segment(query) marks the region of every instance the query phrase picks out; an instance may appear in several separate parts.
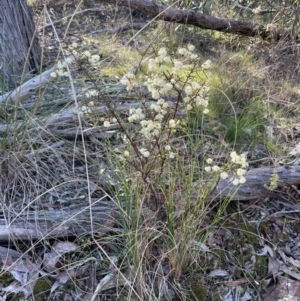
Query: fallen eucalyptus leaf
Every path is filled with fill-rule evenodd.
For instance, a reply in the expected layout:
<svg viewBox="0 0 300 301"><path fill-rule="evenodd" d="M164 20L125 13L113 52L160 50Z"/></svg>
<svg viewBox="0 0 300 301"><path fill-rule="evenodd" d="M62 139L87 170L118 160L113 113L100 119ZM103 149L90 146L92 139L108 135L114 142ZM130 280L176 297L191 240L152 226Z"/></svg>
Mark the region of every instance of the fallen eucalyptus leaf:
<svg viewBox="0 0 300 301"><path fill-rule="evenodd" d="M216 270L211 271L208 276L211 277L225 277L229 276L229 273L225 270L220 269L216 269Z"/></svg>

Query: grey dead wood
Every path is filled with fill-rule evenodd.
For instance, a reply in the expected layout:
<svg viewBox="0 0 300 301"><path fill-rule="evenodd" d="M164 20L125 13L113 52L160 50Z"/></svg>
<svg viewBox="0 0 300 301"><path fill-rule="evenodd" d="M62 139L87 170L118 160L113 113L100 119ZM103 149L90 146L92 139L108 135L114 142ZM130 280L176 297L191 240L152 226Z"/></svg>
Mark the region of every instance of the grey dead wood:
<svg viewBox="0 0 300 301"><path fill-rule="evenodd" d="M73 205L69 207L47 210L25 210L8 212L8 210L2 210L0 218L0 243L12 241L16 240L27 241L49 239L85 235L92 232L99 236L112 231L118 232L120 230L121 220L118 208L112 201L97 201L92 205L91 210L87 204L83 205Z"/></svg>
<svg viewBox="0 0 300 301"><path fill-rule="evenodd" d="M274 173L278 175L279 179L277 183L277 188L274 190L277 190L286 186L294 185L296 186L300 184L300 165L284 165L276 167L271 166L269 167L264 167L252 169L247 172L245 176L246 178L246 183L242 185L236 190L236 186L233 186L230 180L220 180L214 190L208 198L223 198L230 195L232 200L239 200L243 201L248 200L254 200L263 198L269 195L274 195L275 191L271 191L267 188L270 184L271 178Z"/></svg>
<svg viewBox="0 0 300 301"><path fill-rule="evenodd" d="M120 227L122 223L119 209L113 202L107 201L100 201L94 203L91 211L89 206L73 205L69 207L52 210L33 211L13 212L2 211L0 218L0 242L7 242L13 240L35 240L85 235L92 232L101 235L108 232L118 232L122 231ZM277 190L288 185L300 185L300 165L286 165L276 167L264 167L250 170L245 175L247 182L239 187L239 189L234 193L236 189L229 180L220 180L208 199L221 199L229 195L233 201L257 200L275 193L268 190L265 185L269 186L272 174L277 173L279 177ZM193 195L196 196L198 191L201 190L201 183L197 181L194 185Z"/></svg>

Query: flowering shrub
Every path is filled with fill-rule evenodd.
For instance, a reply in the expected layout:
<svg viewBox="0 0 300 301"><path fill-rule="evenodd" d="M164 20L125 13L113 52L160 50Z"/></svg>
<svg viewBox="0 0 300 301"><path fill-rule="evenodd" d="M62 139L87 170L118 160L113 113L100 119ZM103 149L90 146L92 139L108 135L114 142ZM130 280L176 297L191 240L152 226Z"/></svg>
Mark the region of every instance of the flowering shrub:
<svg viewBox="0 0 300 301"><path fill-rule="evenodd" d="M169 160L176 158L176 151L170 142L173 134L184 126L190 112L200 108L204 114L209 113L208 107L209 97L208 99L209 87L205 86L205 81L201 81L201 72L204 73L207 69L211 68L212 63L209 59L201 65L201 70L199 70L199 58L194 52L195 47L191 44L186 48L179 48L176 54L170 56L165 48L157 50L155 58L149 59L147 63L148 67L145 82L138 81L136 76L130 73L125 75L120 81L126 87L127 91L134 91L137 85L144 84L155 101L148 105L143 98L139 109L129 109L128 122L134 124L138 131L138 147L130 150L129 148L124 151L122 161L134 160L129 155L133 149L147 163L152 162L151 166L153 167L160 163L161 172L168 159ZM216 174L222 179L226 179L230 176L230 180L233 185L238 185L246 182L245 173L248 165L246 161L246 155L239 155L234 151L230 155L230 160L229 164L220 167L214 163L211 158L206 160L207 164L205 171L211 174ZM166 101L171 98L174 101ZM148 169L146 174L149 176ZM178 114L181 112L185 114Z"/></svg>
<svg viewBox="0 0 300 301"><path fill-rule="evenodd" d="M155 102L147 106L143 100L139 109L130 109L129 114L128 121L138 126L139 130L138 132L142 139L142 147L138 150L143 157L150 158L162 157L171 159L176 156L169 141L172 134L182 127L184 120L188 116L188 112L194 109L202 108L204 114L208 114L208 96L209 88L203 83L199 82L198 56L192 52L196 49L192 44L185 48L180 48L172 58L168 53L165 47L157 50L155 58L149 59L147 63L148 71L145 82L138 82L137 77L133 74L127 74L119 81L126 86L127 91L134 91L136 85L141 84L145 85ZM212 61L206 61L202 66L202 70L210 68ZM185 112L185 117L179 116L178 112ZM173 102L167 101L171 97Z"/></svg>
<svg viewBox="0 0 300 301"><path fill-rule="evenodd" d="M173 58L168 54L166 49L162 48L157 51L156 57L148 60L148 72L146 75L146 79L143 83L147 88L155 102L147 106L143 100L141 108L135 109L131 109L129 112L128 122L138 125L142 147L138 149L141 156L148 159L158 160L158 158L171 159L175 158L176 154L170 142L171 135L184 125L189 113L197 109L202 108L203 115L209 113L208 106L209 101L208 97L209 87L199 81L200 77L197 68L199 64L199 59L197 55L193 53L195 48L192 44L185 48L179 48ZM204 169L210 173L217 173L224 180L229 177L229 172L232 174L231 181L233 185L237 185L245 183L246 179L244 175L246 171L247 164L245 155L239 155L234 151L230 155L231 161L228 166L220 167L214 164L212 159L207 159L207 165ZM133 74L127 74L121 79L121 83L126 86L127 91L134 91L136 85L141 84ZM201 65L203 71L211 68L212 62L208 60ZM173 103L165 101L169 96L176 100ZM123 158L128 159L128 150L125 150ZM178 114L181 110L185 113L184 118Z"/></svg>
<svg viewBox="0 0 300 301"><path fill-rule="evenodd" d="M134 166L146 183L155 182L157 178L153 179L151 169L160 170L155 175L162 175L167 162L175 158L177 154L176 149L171 142L177 130L183 130L191 113L201 110L203 114L209 114L209 87L205 84L206 72L213 65L209 59L200 65L199 58L194 52L195 48L192 44L185 48L179 48L176 53L169 55L165 47L155 51L155 56L147 61L147 71L144 78L128 72L121 78L120 83L125 86L127 91L135 92L139 95L137 88L142 85L146 87L152 99L151 103L141 98L140 108L131 108L128 113L127 121L133 125L134 131L133 135L128 132L123 124L121 125L124 132L125 149L120 157L121 162ZM205 172L216 174L222 179L227 179L231 173L230 179L233 185L243 184L247 180L244 176L247 166L246 157L233 151L230 155L230 162L225 166L217 166L210 157L206 162ZM93 68L97 66L100 59L99 55L93 55L88 51L78 53L72 45L72 54L83 60ZM65 68L67 62L59 62L55 71L50 76L54 77L67 75ZM112 117L103 121L103 126L108 128L113 123L121 123L113 113ZM100 93L94 89L90 89L85 94L86 98L96 97ZM81 114L87 114L92 111L87 105L81 108Z"/></svg>
<svg viewBox="0 0 300 301"><path fill-rule="evenodd" d="M247 164L245 155L232 151L227 164L217 164L212 157L205 160L204 171L213 176L215 181L206 180L206 175L195 184L195 177L202 176L203 167L198 157L199 140L195 138L182 139L187 146L195 145L195 149L188 149L188 158L182 161L177 147L174 142L180 132L187 129L192 117L199 113L208 116L209 110L209 88L206 83L207 70L213 65L209 59L201 64L193 45L188 45L187 48L180 48L170 56L165 47L155 51L154 57L149 59L144 77L130 73L123 76L119 81L125 86L126 90L137 94L140 102L125 112L119 113L112 104L103 97L105 108L109 114L102 118L96 117L107 132L116 126L120 129L116 140L110 140L106 158L111 161L113 180L108 182L116 187L114 202L118 203L123 218L126 242L125 249L129 254L130 270L136 268L139 281L134 285L141 285L140 291L144 291L149 280L153 283L161 283L161 279L156 281L156 274L161 277L157 271L161 264L167 263L172 274L175 280L179 280L181 273L191 267L191 262L198 262L199 248L199 241L203 242L203 227L207 223L205 217L212 207L208 205L208 195L219 179L230 179L233 185L243 184L246 180L245 175ZM94 86L85 92L86 103L78 108L80 114L86 117L93 116L94 99L102 102L101 91L96 80L89 76ZM98 73L99 56L86 51L80 53L73 49L72 54L84 64L85 70L92 68ZM67 76L65 63L58 63L57 68L51 77ZM145 86L150 96L147 100L140 96L139 90L140 86ZM219 208L216 216L220 215L228 199ZM149 275L149 268L154 279L142 275ZM100 173L105 174L107 169L101 168ZM107 177L111 178L109 169ZM120 189L116 184L121 182ZM155 209L153 215L150 209ZM203 137L198 134L198 139Z"/></svg>

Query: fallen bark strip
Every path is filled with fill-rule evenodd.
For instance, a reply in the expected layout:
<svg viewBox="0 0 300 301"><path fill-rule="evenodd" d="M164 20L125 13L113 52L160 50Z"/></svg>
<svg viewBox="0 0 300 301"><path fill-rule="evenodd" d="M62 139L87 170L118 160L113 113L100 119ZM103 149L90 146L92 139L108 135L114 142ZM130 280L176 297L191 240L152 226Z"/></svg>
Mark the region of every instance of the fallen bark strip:
<svg viewBox="0 0 300 301"><path fill-rule="evenodd" d="M238 190L235 193L236 187L231 184L230 180L220 180L215 189L211 194L209 198L223 198L230 195L232 200L238 200L242 201L249 200L253 200L263 198L271 194L275 193L266 188L270 185L272 175L277 174L279 178L277 184L277 189L290 185L300 185L300 165L282 165L284 166L272 167L264 167L253 169L247 172L245 176L246 178L246 183L240 186Z"/></svg>
<svg viewBox="0 0 300 301"><path fill-rule="evenodd" d="M8 212L9 210L2 211L0 219L0 242L6 242L14 240L30 241L34 240L59 238L71 236L78 236L93 232L100 236L105 233L113 231L120 227L121 223L121 218L117 207L113 202L101 200L93 203L91 210L87 204L83 205L74 205L64 208L51 210L31 211L27 210L23 212ZM90 214L92 211L92 219Z"/></svg>
<svg viewBox="0 0 300 301"><path fill-rule="evenodd" d="M274 29L270 30L269 27L260 24L230 19L223 19L204 14L188 9L183 10L174 8L170 6L164 6L153 1L145 0L100 0L103 2L131 8L136 10L150 17L170 22L178 23L188 25L192 25L204 29L219 31L221 32L235 34L252 37L258 36L264 39L272 38L277 41L284 38L290 38L298 39L299 34L294 35L290 29L278 30Z"/></svg>

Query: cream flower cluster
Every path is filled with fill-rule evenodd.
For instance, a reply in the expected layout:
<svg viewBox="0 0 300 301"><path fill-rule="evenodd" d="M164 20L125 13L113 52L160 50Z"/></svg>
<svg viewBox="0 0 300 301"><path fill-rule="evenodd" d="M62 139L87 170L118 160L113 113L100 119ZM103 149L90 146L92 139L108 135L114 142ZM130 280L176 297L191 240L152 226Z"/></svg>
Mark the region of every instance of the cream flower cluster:
<svg viewBox="0 0 300 301"><path fill-rule="evenodd" d="M100 56L98 55L92 55L88 60L90 64L94 65L95 64L99 62L100 58Z"/></svg>
<svg viewBox="0 0 300 301"><path fill-rule="evenodd" d="M208 60L204 62L201 66L203 69L210 69L212 67L212 63L211 60Z"/></svg>
<svg viewBox="0 0 300 301"><path fill-rule="evenodd" d="M206 161L207 165L208 163L209 165L205 167L205 171L208 172L218 172L220 171L220 167L217 165L213 165L213 160L212 158L208 158Z"/></svg>
<svg viewBox="0 0 300 301"><path fill-rule="evenodd" d="M147 158L151 155L155 156L162 153L171 159L175 157L175 153L173 152L169 144L168 139L162 138L164 133L168 135L164 137L170 137L169 134L175 132L181 125L182 118L177 118L177 110L182 109L189 111L197 107L203 108L203 113L208 113L208 96L209 88L196 80L195 71L198 65L198 56L192 52L196 49L193 45L188 45L187 48L180 48L174 55L170 56L165 47L160 48L156 53L156 57L149 59L147 63L148 67L147 78L143 83L155 101L149 106L136 109L130 109L128 119L129 123L134 123L139 125L139 133L143 139L141 141L143 146L139 151L142 156ZM135 74L127 73L120 79L120 83L126 87L127 91L133 91L138 83L138 80ZM165 99L169 96L175 97L178 101L176 108L169 105ZM206 62L206 67L210 66L209 62ZM156 144L158 140L160 145Z"/></svg>
<svg viewBox="0 0 300 301"><path fill-rule="evenodd" d="M68 48L66 52L67 54L71 54L77 58L83 58L87 60L91 65L96 65L100 60L100 55L96 54L92 54L91 52L87 50L82 52L83 51L78 51L78 44L75 42L73 42Z"/></svg>
<svg viewBox="0 0 300 301"><path fill-rule="evenodd" d="M162 122L164 117L168 112L168 105L165 101L164 99L159 99L158 101L150 106L150 108L152 111L154 116L152 118L146 119L144 114L141 108L137 109L131 109L129 112L130 116L128 117L128 121L130 122L134 122L139 121L141 128L139 132L143 137L149 139L147 140L151 140L153 137L157 137L160 135L162 127Z"/></svg>
<svg viewBox="0 0 300 301"><path fill-rule="evenodd" d="M191 110L195 107L202 107L204 108L203 113L205 114L209 113L209 110L207 109L208 105L208 97L207 95L209 91L209 87L205 86L201 86L196 82L192 82L191 84L186 86L184 90L185 94L185 97L183 97L183 101L185 108L186 112Z"/></svg>
<svg viewBox="0 0 300 301"><path fill-rule="evenodd" d="M85 58L87 58L89 63L93 65L97 64L100 60L100 56L97 54L93 54L93 55L89 52L91 51L84 51L83 54Z"/></svg>
<svg viewBox="0 0 300 301"><path fill-rule="evenodd" d="M132 91L134 88L135 82L136 84L135 79L135 75L132 73L128 73L122 77L120 81L120 83L125 86L126 86L126 90L128 91Z"/></svg>
<svg viewBox="0 0 300 301"><path fill-rule="evenodd" d="M259 6L257 7L252 9L252 11L254 14L258 14L262 11L261 6Z"/></svg>
<svg viewBox="0 0 300 301"><path fill-rule="evenodd" d="M232 163L234 163L240 165L241 165L242 168L246 168L248 167L248 163L247 163L245 154L238 155L236 152L237 151L232 151L230 155Z"/></svg>
<svg viewBox="0 0 300 301"><path fill-rule="evenodd" d="M140 148L139 151L143 157L144 156L146 158L148 158L150 156L150 152L145 148Z"/></svg>
<svg viewBox="0 0 300 301"><path fill-rule="evenodd" d="M161 130L161 123L156 121L148 120L142 120L140 123L142 127L140 131L140 134L144 137L150 140L154 137L159 137Z"/></svg>
<svg viewBox="0 0 300 301"><path fill-rule="evenodd" d="M116 124L117 123L117 119L116 118L112 118L109 120L105 120L103 124L104 127L108 127L112 124Z"/></svg>
<svg viewBox="0 0 300 301"><path fill-rule="evenodd" d="M196 64L197 55L193 54L195 48L192 44L187 47L178 49L177 53L180 57L177 59L173 59L168 54L166 48L159 49L156 58L149 59L148 64L148 68L149 72L145 84L153 99L158 100L158 104L150 107L156 111L160 109L159 101L168 95L176 95L177 91L182 91L182 105L185 110L189 111L196 107L202 107L205 114L209 113L208 106L208 97L209 87L202 85L196 81L189 81L188 79L192 73L192 68L193 64ZM127 87L127 91L132 91L136 83L135 76L134 74L125 74L119 82ZM161 108L161 113L157 115L156 120L162 120L165 108ZM211 61L207 61L202 64L203 68L208 69L211 65Z"/></svg>
<svg viewBox="0 0 300 301"><path fill-rule="evenodd" d="M176 155L173 151L172 153L172 149L170 145L168 143L165 147L165 151L167 152L169 158L171 159L175 158Z"/></svg>
<svg viewBox="0 0 300 301"><path fill-rule="evenodd" d="M74 114L76 114L76 112L78 112L83 115L92 113L93 111L92 107L93 108L95 104L94 105L94 101L91 101L89 102L85 105L81 105L79 108L74 110Z"/></svg>
<svg viewBox="0 0 300 301"><path fill-rule="evenodd" d="M79 57L80 55L78 51L77 52L78 46L79 45L75 42L74 42L70 45L68 45L68 47L65 51L66 54L68 55L72 55L76 57Z"/></svg>
<svg viewBox="0 0 300 301"><path fill-rule="evenodd" d="M237 168L233 171L234 175L231 179L232 184L236 186L240 184L244 184L246 182L246 178L244 176L246 172L246 168L248 167L248 163L246 161L246 156L243 154L239 155L234 151L230 153L231 162L235 168L237 165ZM212 158L208 158L205 163L209 164L205 167L205 172L212 172L219 173L221 179L227 179L229 176L228 172L227 172L221 167L220 167L214 163Z"/></svg>
<svg viewBox="0 0 300 301"><path fill-rule="evenodd" d="M198 57L195 53L194 55L193 53L195 49L195 46L190 44L190 45L187 46L187 48L179 48L177 52L181 55L186 56L184 57L189 57L193 60L197 58Z"/></svg>
<svg viewBox="0 0 300 301"><path fill-rule="evenodd" d="M81 105L79 109L80 114L84 115L85 114L89 114L93 112L92 106L93 107L95 106L94 101L90 101L87 105ZM90 98L98 96L98 91L94 89L92 89L85 92L85 96L87 99Z"/></svg>
<svg viewBox="0 0 300 301"><path fill-rule="evenodd" d="M89 90L85 93L86 98L90 98L98 96L98 94L99 94L97 90L93 89Z"/></svg>
<svg viewBox="0 0 300 301"><path fill-rule="evenodd" d="M203 107L203 111L206 115L209 111L208 108L208 97L209 87L202 85L195 81L186 83L189 75L191 75L191 64L195 63L198 56L193 53L195 47L189 44L187 48L179 48L177 52L179 55L179 59L171 59L165 48L161 48L158 52L158 56L154 59L150 59L148 63L149 76L145 84L151 94L153 99L158 99L167 95L173 94L176 89L182 90L183 100L183 106L186 111L190 111L195 107ZM209 60L202 64L202 69L210 69L212 62Z"/></svg>
<svg viewBox="0 0 300 301"><path fill-rule="evenodd" d="M169 130L170 129L171 129L175 131L178 126L180 125L180 121L178 120L170 119L168 123Z"/></svg>
<svg viewBox="0 0 300 301"><path fill-rule="evenodd" d="M148 89L151 94L153 99L158 99L162 96L160 95L167 95L172 91L173 87L173 85L169 82L166 81L166 79L162 78L161 75L157 74L155 75L153 75L153 77L148 79L146 83L146 85Z"/></svg>
<svg viewBox="0 0 300 301"><path fill-rule="evenodd" d="M69 63L70 63L70 60L69 62L67 58L66 62L63 62L63 63L60 61L57 63L55 71L51 72L50 76L53 78L62 77L68 77L68 73L66 69L66 64Z"/></svg>
<svg viewBox="0 0 300 301"><path fill-rule="evenodd" d="M134 122L142 120L144 120L145 116L142 109L140 108L136 109L130 109L129 112L130 116L128 117L128 121L130 122Z"/></svg>
<svg viewBox="0 0 300 301"><path fill-rule="evenodd" d="M162 122L162 121L164 117L168 112L169 105L166 103L164 99L160 98L156 103L152 104L151 105L150 107L156 115L155 115L154 119L160 122Z"/></svg>
<svg viewBox="0 0 300 301"><path fill-rule="evenodd" d="M235 164L235 165L239 165L240 167L236 169L235 174L232 178L231 180L232 180L233 185L237 185L242 184L246 182L246 177L245 179L244 175L246 172L246 168L248 167L248 163L246 161L246 156L243 154L239 155L234 151L230 153L231 161L231 162Z"/></svg>

